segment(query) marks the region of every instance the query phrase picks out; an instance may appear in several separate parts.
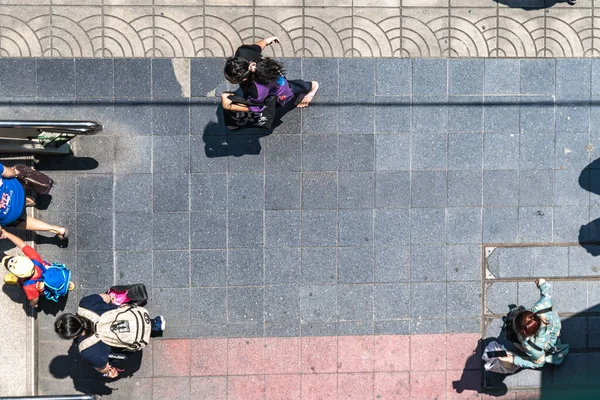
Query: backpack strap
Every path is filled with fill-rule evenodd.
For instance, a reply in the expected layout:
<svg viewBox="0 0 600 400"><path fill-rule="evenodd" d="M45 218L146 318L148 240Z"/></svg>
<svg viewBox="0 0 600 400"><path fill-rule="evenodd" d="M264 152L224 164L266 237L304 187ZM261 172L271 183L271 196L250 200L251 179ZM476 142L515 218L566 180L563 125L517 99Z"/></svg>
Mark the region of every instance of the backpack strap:
<svg viewBox="0 0 600 400"><path fill-rule="evenodd" d="M82 341L79 343L78 348L80 353L98 343L101 341L98 335L94 333L94 335L87 337Z"/></svg>
<svg viewBox="0 0 600 400"><path fill-rule="evenodd" d="M45 273L47 269L46 268L43 263L41 263L38 261L34 259L31 259L31 260L34 264L35 265L42 270L43 273Z"/></svg>
<svg viewBox="0 0 600 400"><path fill-rule="evenodd" d="M550 307L540 310L536 311L535 314L538 315L543 314L549 312L553 311L552 310L552 307Z"/></svg>
<svg viewBox="0 0 600 400"><path fill-rule="evenodd" d="M45 274L47 270L43 264L38 261L34 259L30 259L34 264L34 265L41 269L42 273L41 277L37 279L30 279L23 283L23 286L28 286L34 284L35 284L44 280L44 274Z"/></svg>
<svg viewBox="0 0 600 400"><path fill-rule="evenodd" d="M96 313L90 310L86 309L82 307L78 307L77 312L77 314L92 321L92 322L96 323L100 320L100 316Z"/></svg>
<svg viewBox="0 0 600 400"><path fill-rule="evenodd" d="M542 351L544 350L532 341L529 339L527 342L531 347L538 351Z"/></svg>

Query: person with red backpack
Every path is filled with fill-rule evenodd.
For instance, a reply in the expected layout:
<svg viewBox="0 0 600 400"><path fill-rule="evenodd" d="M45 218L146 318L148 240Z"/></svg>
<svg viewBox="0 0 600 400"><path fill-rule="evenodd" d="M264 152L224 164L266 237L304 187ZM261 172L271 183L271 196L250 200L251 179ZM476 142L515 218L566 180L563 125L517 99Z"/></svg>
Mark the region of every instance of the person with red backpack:
<svg viewBox="0 0 600 400"><path fill-rule="evenodd" d="M47 299L57 302L60 297L66 295L68 291L73 290L75 286L71 279L71 273L63 264L53 263L51 264L43 260L38 253L21 239L15 235L0 228L0 239L7 239L22 250L25 256L7 256L2 259L2 264L10 272L3 277L6 284L17 284L22 287L31 306L35 308L39 307L39 302L40 294L44 294Z"/></svg>

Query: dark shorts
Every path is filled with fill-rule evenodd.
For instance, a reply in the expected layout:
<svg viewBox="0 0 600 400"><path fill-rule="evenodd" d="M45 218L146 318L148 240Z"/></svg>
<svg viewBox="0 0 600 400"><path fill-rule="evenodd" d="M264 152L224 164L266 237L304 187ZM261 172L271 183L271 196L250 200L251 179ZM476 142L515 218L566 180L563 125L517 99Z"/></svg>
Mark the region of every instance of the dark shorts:
<svg viewBox="0 0 600 400"><path fill-rule="evenodd" d="M312 82L308 81L300 80L288 80L291 89L294 94L294 95L305 94L309 92L312 88Z"/></svg>

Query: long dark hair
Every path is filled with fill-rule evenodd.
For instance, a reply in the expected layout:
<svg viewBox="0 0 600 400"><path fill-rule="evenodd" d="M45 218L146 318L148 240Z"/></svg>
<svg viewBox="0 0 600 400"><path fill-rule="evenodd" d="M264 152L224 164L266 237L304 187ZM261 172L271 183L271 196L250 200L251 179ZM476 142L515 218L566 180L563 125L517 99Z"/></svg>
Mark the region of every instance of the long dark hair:
<svg viewBox="0 0 600 400"><path fill-rule="evenodd" d="M262 58L256 62L256 67L254 71L250 71L250 61L242 57L231 57L226 60L224 72L231 82L239 84L241 82L245 79L247 79L261 83L266 84L278 79L282 75L286 72L283 65L274 59L268 57Z"/></svg>
<svg viewBox="0 0 600 400"><path fill-rule="evenodd" d="M56 318L54 325L55 331L62 339L73 339L80 336L84 331L87 335L95 333L95 324L89 319L76 314L66 313Z"/></svg>

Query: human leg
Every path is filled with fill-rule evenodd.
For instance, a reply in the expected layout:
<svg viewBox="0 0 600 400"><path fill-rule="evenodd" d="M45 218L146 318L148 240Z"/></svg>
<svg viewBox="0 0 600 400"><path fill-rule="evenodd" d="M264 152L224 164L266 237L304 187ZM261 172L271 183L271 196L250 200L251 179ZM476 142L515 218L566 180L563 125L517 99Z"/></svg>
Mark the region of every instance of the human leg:
<svg viewBox="0 0 600 400"><path fill-rule="evenodd" d="M292 90L294 94L297 98L296 103L297 108L303 108L309 105L317 91L318 91L319 85L317 81L308 82L301 80L295 80L291 81L288 81Z"/></svg>
<svg viewBox="0 0 600 400"><path fill-rule="evenodd" d="M39 231L45 231L55 233L58 238L62 240L68 238L68 229L57 225L51 225L47 223L30 216L27 216L25 223L22 223L18 226L23 227L28 230Z"/></svg>

